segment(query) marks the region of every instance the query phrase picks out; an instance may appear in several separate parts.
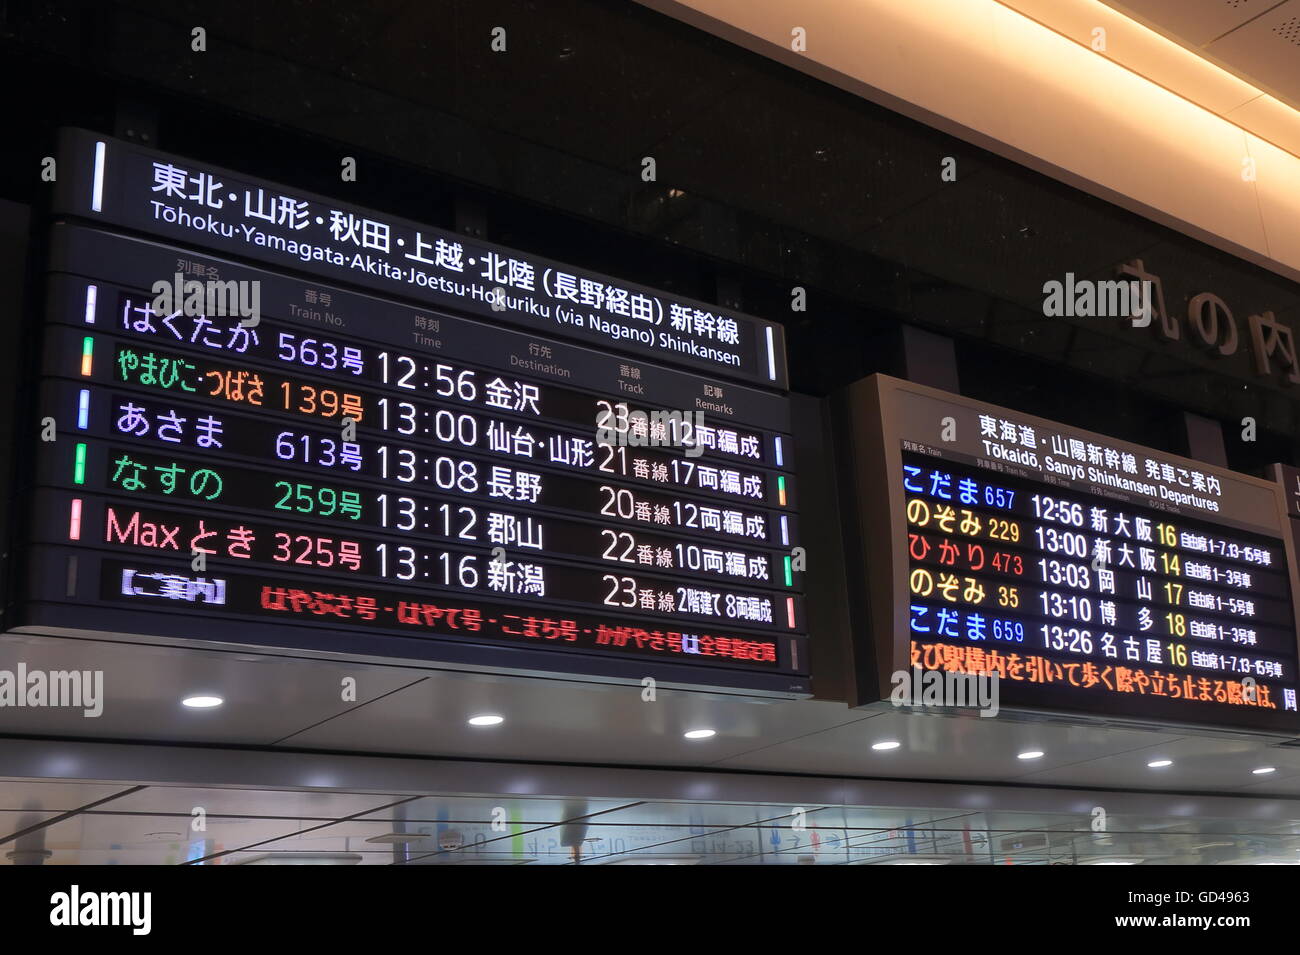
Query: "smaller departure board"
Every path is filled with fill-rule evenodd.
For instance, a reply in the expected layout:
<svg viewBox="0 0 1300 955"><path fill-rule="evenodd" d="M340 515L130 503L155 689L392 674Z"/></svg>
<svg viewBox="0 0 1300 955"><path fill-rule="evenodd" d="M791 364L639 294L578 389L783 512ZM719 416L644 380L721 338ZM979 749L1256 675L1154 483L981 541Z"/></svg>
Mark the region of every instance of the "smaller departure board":
<svg viewBox="0 0 1300 955"><path fill-rule="evenodd" d="M879 490L861 502L874 638L887 644L887 652L866 655L897 670L912 669L997 674L1001 707L1134 720L1287 732L1300 729L1292 548L1282 491L1277 484L878 375L851 396L860 486ZM867 700L891 672L881 665L862 694Z"/></svg>

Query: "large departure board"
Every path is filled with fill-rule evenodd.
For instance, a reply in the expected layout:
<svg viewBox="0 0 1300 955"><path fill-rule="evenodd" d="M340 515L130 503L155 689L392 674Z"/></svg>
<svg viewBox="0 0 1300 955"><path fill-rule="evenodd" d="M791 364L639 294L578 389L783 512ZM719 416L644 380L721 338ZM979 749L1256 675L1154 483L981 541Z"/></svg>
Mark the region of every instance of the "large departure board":
<svg viewBox="0 0 1300 955"><path fill-rule="evenodd" d="M206 639L327 652L434 660L512 671L541 670L793 695L808 691L796 483L779 330L766 323L383 216L126 144L76 133L59 168L78 171L60 201L69 218L53 225L39 403L56 424L56 440L39 442L34 479L26 627ZM357 221L356 241L423 244L444 264L475 272L491 257L508 263L463 296L322 259L285 261L282 245L207 241L246 226L259 195L275 194L285 230L299 221ZM181 293L160 309L159 281L258 289L257 320L184 305ZM177 208L202 206L206 230L158 238L118 230L168 231L141 218L161 196ZM552 292L568 303L568 317L538 312ZM581 304L583 287L601 304Z"/></svg>
<svg viewBox="0 0 1300 955"><path fill-rule="evenodd" d="M1292 596L1294 555L1279 485L904 382L878 377L858 386L852 399L858 439L865 443L856 465L887 491L861 511L878 536L869 549L881 667L997 674L1003 707L1156 723L1178 723L1293 733L1298 729L1297 622Z"/></svg>

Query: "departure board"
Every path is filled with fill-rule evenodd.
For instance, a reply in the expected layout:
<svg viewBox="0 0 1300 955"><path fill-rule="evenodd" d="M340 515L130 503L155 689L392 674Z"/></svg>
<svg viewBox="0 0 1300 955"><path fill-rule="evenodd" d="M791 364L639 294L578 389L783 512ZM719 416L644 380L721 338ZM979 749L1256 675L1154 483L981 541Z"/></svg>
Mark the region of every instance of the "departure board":
<svg viewBox="0 0 1300 955"><path fill-rule="evenodd" d="M536 670L792 695L808 691L794 462L774 325L83 133L73 137L68 166L85 166L63 200L70 218L53 225L39 398L57 439L38 442L31 510L27 628L151 635L445 662L506 671ZM708 315L688 333L731 344L734 362L619 335L595 349L593 306L584 325L536 321L521 306L523 291L482 287L473 305L407 294L401 283L364 282L344 268L330 277L391 292L381 295L118 230L132 224L129 202L183 168L191 182L219 183L224 209L207 208L217 235L225 212L237 223L253 201L249 191L272 192L324 219L347 214L394 238L412 229L451 261L475 270L486 256L641 298L644 318L623 318L653 329L679 315ZM185 283L258 290L256 320L184 301ZM175 283L176 296L161 300L158 282Z"/></svg>
<svg viewBox="0 0 1300 955"><path fill-rule="evenodd" d="M1299 726L1297 628L1293 594L1294 553L1279 485L892 379L879 377L859 386L853 408L873 449L859 459L890 491L870 513L882 533L872 560L890 652L882 656L896 668L997 674L1002 706L1155 723L1179 723L1294 733Z"/></svg>

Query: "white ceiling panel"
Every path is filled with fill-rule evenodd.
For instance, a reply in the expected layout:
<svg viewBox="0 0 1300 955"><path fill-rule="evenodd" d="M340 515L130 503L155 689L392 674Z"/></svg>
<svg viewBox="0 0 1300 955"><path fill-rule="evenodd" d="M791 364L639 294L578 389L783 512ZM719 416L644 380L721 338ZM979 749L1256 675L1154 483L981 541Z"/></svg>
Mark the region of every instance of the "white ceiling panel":
<svg viewBox="0 0 1300 955"><path fill-rule="evenodd" d="M103 706L99 716L87 716L85 708L7 707L0 709L0 731L10 734L178 741L271 744L304 727L358 707L424 677L421 671L298 660L290 657L39 636L9 634L0 637L0 669L16 672L21 663L30 671L78 670L102 673ZM221 707L199 711L181 706L181 698L198 693L219 695L227 702ZM356 679L356 702L343 701L343 678Z"/></svg>
<svg viewBox="0 0 1300 955"><path fill-rule="evenodd" d="M1300 0L1102 0L1109 6L1198 54L1296 109L1300 109ZM1229 116L1236 122L1251 122L1248 112Z"/></svg>
<svg viewBox="0 0 1300 955"><path fill-rule="evenodd" d="M1125 788L1165 790L1214 790L1228 792L1257 784L1261 777L1252 775L1252 770L1266 766L1278 767L1280 777L1287 766L1300 772L1300 749L1264 746L1258 742L1197 738L1185 738L1151 744L1135 750L1058 767L1045 766L1022 776L1020 781L1028 783L1097 786L1114 786L1116 780L1123 780ZM1173 765L1154 769L1147 766L1150 761L1172 759Z"/></svg>
<svg viewBox="0 0 1300 955"><path fill-rule="evenodd" d="M779 741L794 739L864 717L839 704L789 701L764 703L660 689L654 702L643 701L641 686L616 687L535 679L507 679L464 674L441 674L292 736L284 743L301 747L484 758L569 760L596 762L702 766ZM469 727L467 718L484 712L504 716L504 724L490 727ZM696 728L712 728L718 733L713 739L687 740L682 734Z"/></svg>
<svg viewBox="0 0 1300 955"><path fill-rule="evenodd" d="M1286 0L1230 32L1226 33L1204 47L1206 55L1253 79L1263 88L1273 91L1295 103L1300 99L1300 0Z"/></svg>
<svg viewBox="0 0 1300 955"><path fill-rule="evenodd" d="M1202 46L1209 43L1278 5L1279 0L1106 0L1108 5L1163 33L1177 37L1189 46Z"/></svg>
<svg viewBox="0 0 1300 955"><path fill-rule="evenodd" d="M1046 766L1063 767L1147 746L1174 737L1168 734L1095 726L1072 726L1043 722L1018 722L1000 718L950 717L889 710L873 719L830 729L814 736L772 746L724 760L720 765L732 769L796 771L899 778L1013 780ZM1041 751L1046 755L1032 763L1018 759L1020 752ZM873 743L896 741L902 745L887 751L874 750ZM1125 785L1125 777L1117 777L1114 785Z"/></svg>

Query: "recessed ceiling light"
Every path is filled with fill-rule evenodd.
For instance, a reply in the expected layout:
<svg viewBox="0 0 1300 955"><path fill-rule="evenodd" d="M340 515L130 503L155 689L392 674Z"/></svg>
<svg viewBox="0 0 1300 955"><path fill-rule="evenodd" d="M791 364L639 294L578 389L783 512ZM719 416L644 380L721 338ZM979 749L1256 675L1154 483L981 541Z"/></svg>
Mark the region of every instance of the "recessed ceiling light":
<svg viewBox="0 0 1300 955"><path fill-rule="evenodd" d="M1041 758L1046 754L1043 751L1033 750L1023 752L1019 753L1017 758L1023 760L1031 760Z"/></svg>
<svg viewBox="0 0 1300 955"><path fill-rule="evenodd" d="M493 714L485 714L472 717L467 722L473 726L493 726L498 725L504 722L504 717Z"/></svg>
<svg viewBox="0 0 1300 955"><path fill-rule="evenodd" d="M1271 773L1275 771L1275 767L1262 767L1256 769L1252 771L1253 774L1258 775L1262 775Z"/></svg>
<svg viewBox="0 0 1300 955"><path fill-rule="evenodd" d="M716 735L716 731L712 729L697 729L684 732L684 737L688 739L705 739L710 738Z"/></svg>
<svg viewBox="0 0 1300 955"><path fill-rule="evenodd" d="M872 749L880 751L892 750L900 747L902 742L889 740L887 741L883 741L872 744Z"/></svg>
<svg viewBox="0 0 1300 955"><path fill-rule="evenodd" d="M1173 761L1169 759L1157 759L1148 763L1148 768L1152 768L1154 769L1167 767L1172 765Z"/></svg>
<svg viewBox="0 0 1300 955"><path fill-rule="evenodd" d="M221 697L210 695L195 695L183 699L182 702L184 706L192 708L210 708L222 705L224 701Z"/></svg>

